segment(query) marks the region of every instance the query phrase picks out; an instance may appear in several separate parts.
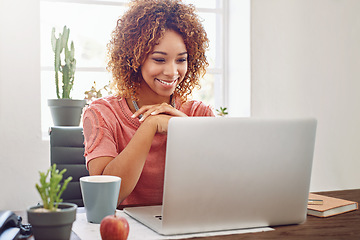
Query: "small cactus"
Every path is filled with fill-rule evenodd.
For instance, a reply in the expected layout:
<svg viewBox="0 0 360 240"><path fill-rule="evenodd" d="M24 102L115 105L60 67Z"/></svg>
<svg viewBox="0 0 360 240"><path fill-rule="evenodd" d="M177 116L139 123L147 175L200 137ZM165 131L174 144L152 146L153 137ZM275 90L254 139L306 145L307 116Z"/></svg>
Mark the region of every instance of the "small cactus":
<svg viewBox="0 0 360 240"><path fill-rule="evenodd" d="M54 59L55 81L57 98L71 98L70 93L73 87L75 71L76 67L75 50L73 40L71 42L69 51L68 42L70 31L65 25L62 33L59 33L58 39L55 35L55 28L52 29L51 40L52 47L54 54ZM60 85L59 78L59 72L62 73L62 82ZM62 92L60 95L60 88L62 88Z"/></svg>

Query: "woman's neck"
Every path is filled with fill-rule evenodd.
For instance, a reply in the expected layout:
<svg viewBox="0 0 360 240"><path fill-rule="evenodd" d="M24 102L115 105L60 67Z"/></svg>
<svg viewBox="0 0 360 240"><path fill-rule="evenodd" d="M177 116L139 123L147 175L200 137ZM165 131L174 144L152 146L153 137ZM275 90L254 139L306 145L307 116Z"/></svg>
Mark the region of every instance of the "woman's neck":
<svg viewBox="0 0 360 240"><path fill-rule="evenodd" d="M139 89L138 90L138 97L137 95L138 100L137 103L139 107L140 108L145 105L154 105L163 103L167 103L170 104L171 98L171 96L163 96L159 95L153 91L145 84L141 84Z"/></svg>
<svg viewBox="0 0 360 240"><path fill-rule="evenodd" d="M157 96L156 98L152 97L147 96L149 95L143 94L139 94L138 97L138 101L136 101L136 104L138 108L141 108L142 106L149 105L154 105L164 103L172 104L171 103L172 100L171 97L167 97ZM126 101L128 105L130 110L134 113L136 110L132 98L127 98Z"/></svg>
<svg viewBox="0 0 360 240"><path fill-rule="evenodd" d="M170 104L170 101L171 97L165 97L167 98L161 97L155 99L153 98L141 97L143 96L138 96L139 101L138 99L137 103L139 107L140 108L145 105L154 105L163 103L167 103Z"/></svg>

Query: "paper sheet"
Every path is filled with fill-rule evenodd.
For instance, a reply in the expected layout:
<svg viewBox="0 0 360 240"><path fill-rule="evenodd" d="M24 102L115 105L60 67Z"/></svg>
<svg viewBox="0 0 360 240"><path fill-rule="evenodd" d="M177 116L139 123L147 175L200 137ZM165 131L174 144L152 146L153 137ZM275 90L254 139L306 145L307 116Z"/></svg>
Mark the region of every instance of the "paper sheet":
<svg viewBox="0 0 360 240"><path fill-rule="evenodd" d="M272 228L267 227L259 228L248 229L238 230L233 230L213 232L200 233L190 234L174 235L170 236L163 236L158 234L149 228L135 220L123 212L124 211L117 210L116 215L119 216L125 217L129 223L130 229L128 240L152 240L175 239L183 239L197 237L215 236L224 235L259 232L275 230ZM84 212L78 212L76 218L76 220L73 224L72 229L80 239L85 240L101 240L100 231L100 224L94 224L87 222L86 215Z"/></svg>

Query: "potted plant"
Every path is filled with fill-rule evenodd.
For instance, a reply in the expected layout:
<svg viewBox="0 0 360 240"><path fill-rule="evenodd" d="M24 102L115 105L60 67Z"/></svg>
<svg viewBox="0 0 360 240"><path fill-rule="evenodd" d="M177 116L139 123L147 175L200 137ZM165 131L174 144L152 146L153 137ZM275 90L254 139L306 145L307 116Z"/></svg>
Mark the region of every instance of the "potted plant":
<svg viewBox="0 0 360 240"><path fill-rule="evenodd" d="M33 234L36 240L49 239L69 240L71 233L72 225L76 218L77 205L72 203L63 203L61 197L62 194L67 187L68 183L72 180L71 176L69 177L60 184L63 178L63 174L66 172L66 168L59 172L56 168L56 164L53 164L47 171L46 173L40 171L40 184L36 184L36 188L40 195L42 201L42 205L33 206L27 209L28 222L32 225Z"/></svg>
<svg viewBox="0 0 360 240"><path fill-rule="evenodd" d="M87 103L90 103L96 99L103 97L103 92L105 91L107 94L108 95L112 94L112 91L110 86L110 82L102 87L103 88L98 89L96 85L96 81L94 81L94 83L90 90L84 92Z"/></svg>
<svg viewBox="0 0 360 240"><path fill-rule="evenodd" d="M216 109L217 115L223 117L227 116L228 115L227 108L225 107L221 107L218 109Z"/></svg>
<svg viewBox="0 0 360 240"><path fill-rule="evenodd" d="M70 29L64 26L62 33L59 33L59 37L55 37L55 28L52 29L51 39L51 43L54 54L54 59L55 81L57 99L49 99L48 102L53 120L55 126L78 126L81 118L82 110L86 103L86 99L78 100L71 99L70 94L73 88L76 67L75 48L72 40L69 49L68 42ZM60 76L61 74L61 80L59 80Z"/></svg>

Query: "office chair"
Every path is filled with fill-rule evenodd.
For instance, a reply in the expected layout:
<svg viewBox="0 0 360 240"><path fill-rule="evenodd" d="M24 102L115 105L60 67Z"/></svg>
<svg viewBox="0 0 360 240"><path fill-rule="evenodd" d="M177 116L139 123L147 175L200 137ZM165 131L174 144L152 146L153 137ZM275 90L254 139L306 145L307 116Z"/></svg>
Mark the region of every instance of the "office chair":
<svg viewBox="0 0 360 240"><path fill-rule="evenodd" d="M86 165L84 155L84 147L83 143L84 139L82 127L63 127L58 126L54 127L51 127L49 131L50 139L50 153L51 165L55 163L60 171L65 168L68 170L65 173L62 181L69 176L73 177L72 181L68 185L67 189L63 193L61 197L63 200L63 202L68 202L77 204L80 207L84 206L83 203L79 180L80 177L89 175Z"/></svg>

